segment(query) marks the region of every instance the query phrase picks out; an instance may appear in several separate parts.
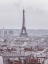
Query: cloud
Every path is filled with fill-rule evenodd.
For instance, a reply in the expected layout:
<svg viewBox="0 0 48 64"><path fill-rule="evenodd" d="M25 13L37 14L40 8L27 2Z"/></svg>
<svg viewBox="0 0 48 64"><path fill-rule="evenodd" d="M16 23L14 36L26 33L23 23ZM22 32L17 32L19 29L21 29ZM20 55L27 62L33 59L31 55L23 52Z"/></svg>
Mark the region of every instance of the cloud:
<svg viewBox="0 0 48 64"><path fill-rule="evenodd" d="M26 10L26 27L29 28L40 29L38 28L44 29L48 29L48 24L47 26L48 22L48 13L45 11L41 9L37 9L35 10L31 7L27 7Z"/></svg>
<svg viewBox="0 0 48 64"><path fill-rule="evenodd" d="M38 8L48 11L48 0L23 0L21 3L21 7L25 7L26 9L27 6L31 6L35 9Z"/></svg>
<svg viewBox="0 0 48 64"><path fill-rule="evenodd" d="M19 7L22 0L18 0L18 2L17 3L13 3L14 5L18 7L18 5Z"/></svg>
<svg viewBox="0 0 48 64"><path fill-rule="evenodd" d="M11 4L16 2L16 3L20 0L0 0L0 5L4 5Z"/></svg>

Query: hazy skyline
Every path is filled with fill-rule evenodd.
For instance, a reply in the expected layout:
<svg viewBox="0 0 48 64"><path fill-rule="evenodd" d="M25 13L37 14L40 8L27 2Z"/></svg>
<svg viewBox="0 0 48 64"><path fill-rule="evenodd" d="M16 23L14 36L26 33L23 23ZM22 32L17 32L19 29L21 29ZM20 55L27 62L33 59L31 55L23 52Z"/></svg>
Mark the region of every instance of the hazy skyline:
<svg viewBox="0 0 48 64"><path fill-rule="evenodd" d="M16 28L21 29L22 25L22 19L23 21L22 15L22 11L24 6L25 12L25 16L26 28L29 29L48 29L48 0L0 0L0 28L4 28L2 27L7 28L13 28L18 29Z"/></svg>

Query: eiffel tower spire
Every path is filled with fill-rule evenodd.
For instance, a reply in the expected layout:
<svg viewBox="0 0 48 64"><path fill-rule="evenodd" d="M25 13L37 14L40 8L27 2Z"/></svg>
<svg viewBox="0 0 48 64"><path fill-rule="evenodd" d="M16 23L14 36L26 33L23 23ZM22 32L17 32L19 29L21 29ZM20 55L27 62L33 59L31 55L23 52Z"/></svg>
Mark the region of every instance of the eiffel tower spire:
<svg viewBox="0 0 48 64"><path fill-rule="evenodd" d="M25 11L23 8L23 20L22 27L21 31L20 36L28 36L27 31L26 33L25 21L25 13L24 15Z"/></svg>

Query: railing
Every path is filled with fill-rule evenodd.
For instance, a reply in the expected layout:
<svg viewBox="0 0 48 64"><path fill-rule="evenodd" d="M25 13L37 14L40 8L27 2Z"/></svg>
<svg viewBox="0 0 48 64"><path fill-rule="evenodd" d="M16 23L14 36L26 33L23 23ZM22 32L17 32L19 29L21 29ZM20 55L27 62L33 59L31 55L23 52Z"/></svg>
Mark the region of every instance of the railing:
<svg viewBox="0 0 48 64"><path fill-rule="evenodd" d="M0 53L1 56L25 56L25 54L24 53L12 52L2 52L4 53Z"/></svg>

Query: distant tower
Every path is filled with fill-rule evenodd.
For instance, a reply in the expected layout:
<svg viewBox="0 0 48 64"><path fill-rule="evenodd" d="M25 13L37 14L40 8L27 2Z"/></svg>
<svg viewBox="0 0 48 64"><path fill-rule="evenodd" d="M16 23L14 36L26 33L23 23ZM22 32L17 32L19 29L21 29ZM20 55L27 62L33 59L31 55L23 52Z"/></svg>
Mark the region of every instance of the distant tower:
<svg viewBox="0 0 48 64"><path fill-rule="evenodd" d="M21 31L20 36L24 36L27 37L28 35L26 31L25 22L25 15L24 14L25 12L23 8L23 22Z"/></svg>
<svg viewBox="0 0 48 64"><path fill-rule="evenodd" d="M4 26L3 28L3 38L4 36Z"/></svg>

